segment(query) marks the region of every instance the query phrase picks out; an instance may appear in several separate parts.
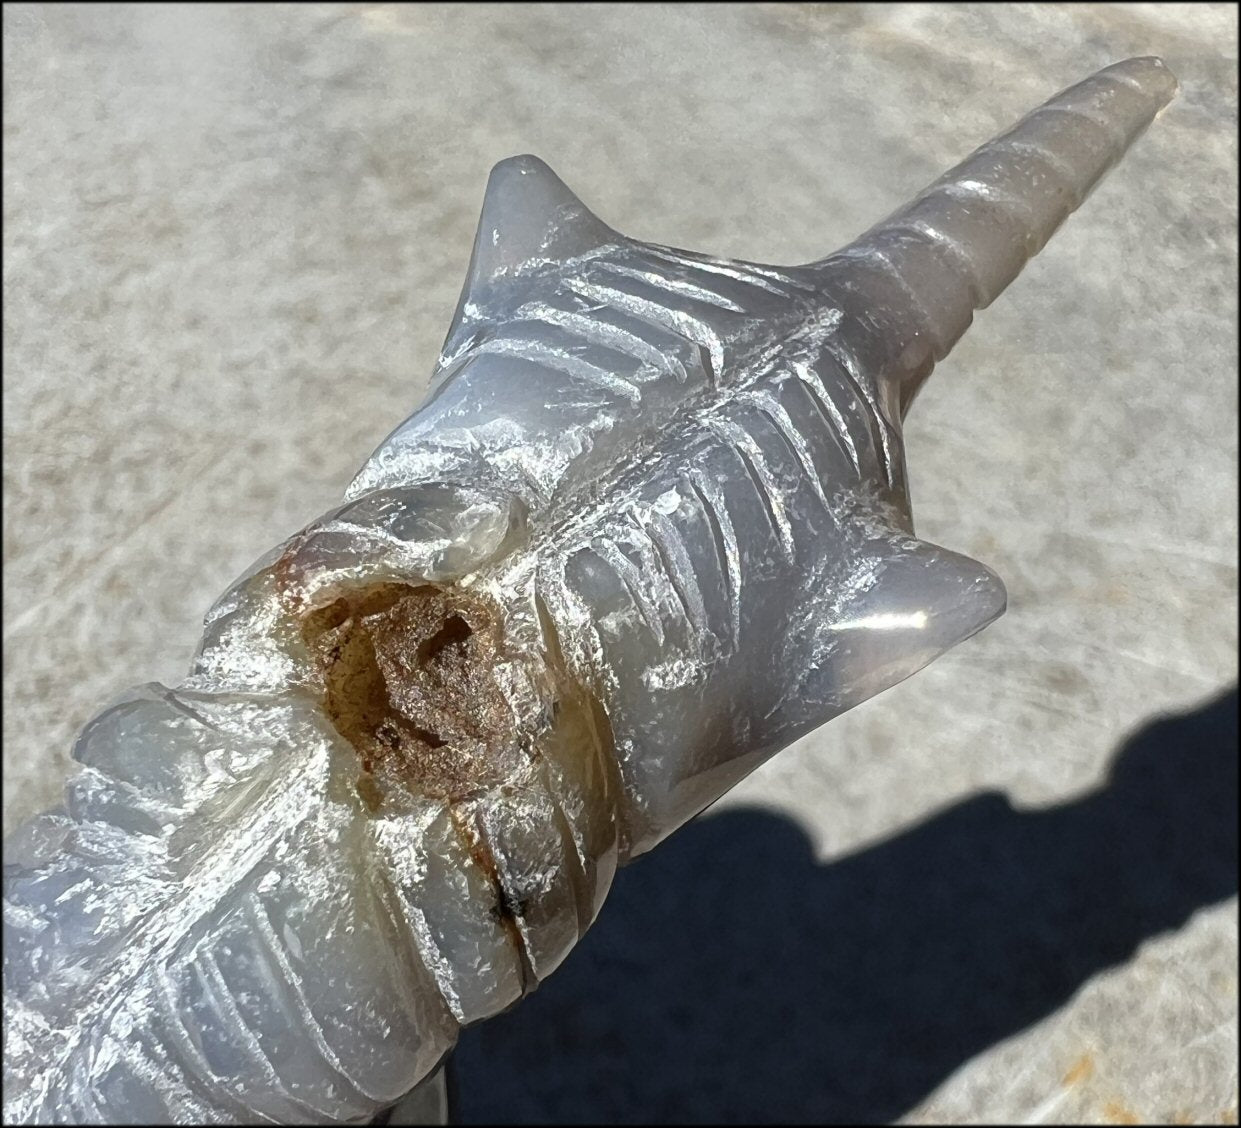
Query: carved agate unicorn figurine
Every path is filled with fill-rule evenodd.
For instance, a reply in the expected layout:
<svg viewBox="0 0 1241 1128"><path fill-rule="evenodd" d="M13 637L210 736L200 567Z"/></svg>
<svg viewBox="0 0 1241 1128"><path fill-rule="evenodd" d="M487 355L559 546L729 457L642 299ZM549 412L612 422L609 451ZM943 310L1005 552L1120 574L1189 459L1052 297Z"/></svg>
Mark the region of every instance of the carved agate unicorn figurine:
<svg viewBox="0 0 1241 1128"><path fill-rule="evenodd" d="M25 823L8 841L4 882L5 1112L8 1122L283 1123L366 1120L395 1102L440 1064L462 1028L511 1007L558 966L597 916L617 867L653 847L788 743L916 671L993 620L1006 606L1003 584L987 567L913 534L901 422L924 378L1174 95L1176 81L1157 58L1116 63L1052 99L842 250L810 265L784 268L710 257L629 240L595 217L539 159L516 156L493 170L463 294L426 400L374 453L337 507L258 562L212 607L191 673L180 686L135 689L85 727L62 806Z"/></svg>

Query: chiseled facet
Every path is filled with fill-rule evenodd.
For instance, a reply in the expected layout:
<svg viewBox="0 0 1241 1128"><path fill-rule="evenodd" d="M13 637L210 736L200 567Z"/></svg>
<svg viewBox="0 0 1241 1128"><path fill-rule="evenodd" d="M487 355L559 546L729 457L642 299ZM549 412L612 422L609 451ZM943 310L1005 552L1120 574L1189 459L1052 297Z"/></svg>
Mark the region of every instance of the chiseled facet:
<svg viewBox="0 0 1241 1128"><path fill-rule="evenodd" d="M427 401L382 444L351 485L345 503L259 561L211 610L192 672L180 687L136 689L86 726L63 806L21 826L5 845L5 1119L16 1122L235 1123L365 1121L429 1075L461 1028L513 1005L563 960L597 914L618 865L655 845L784 745L917 670L1003 612L1004 587L984 565L914 537L900 424L923 378L1172 97L1176 83L1158 59L1134 59L1108 68L1048 102L842 251L810 265L786 268L717 259L629 240L602 223L535 157L514 157L493 170L465 288Z"/></svg>

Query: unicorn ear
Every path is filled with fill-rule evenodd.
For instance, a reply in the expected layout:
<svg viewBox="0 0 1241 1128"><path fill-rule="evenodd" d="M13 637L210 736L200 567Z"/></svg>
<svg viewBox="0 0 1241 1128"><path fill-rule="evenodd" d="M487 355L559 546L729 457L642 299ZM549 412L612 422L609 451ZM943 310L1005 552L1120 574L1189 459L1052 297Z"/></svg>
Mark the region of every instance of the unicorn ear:
<svg viewBox="0 0 1241 1128"><path fill-rule="evenodd" d="M857 594L841 606L830 622L823 623L820 637L830 658L835 712L848 709L907 678L996 619L1006 608L1007 596L1003 583L988 567L972 559L924 541L896 538L886 541L881 555L863 562L874 583L858 585Z"/></svg>
<svg viewBox="0 0 1241 1128"><path fill-rule="evenodd" d="M620 238L617 233L596 218L544 162L528 154L507 159L494 166L489 179L465 289L467 295L477 288L532 264L570 259Z"/></svg>

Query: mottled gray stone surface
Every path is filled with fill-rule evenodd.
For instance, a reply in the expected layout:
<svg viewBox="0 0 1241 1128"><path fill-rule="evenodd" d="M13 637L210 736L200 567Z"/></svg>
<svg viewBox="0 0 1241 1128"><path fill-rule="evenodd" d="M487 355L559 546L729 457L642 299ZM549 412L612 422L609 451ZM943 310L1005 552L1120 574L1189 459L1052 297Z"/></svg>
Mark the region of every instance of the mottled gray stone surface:
<svg viewBox="0 0 1241 1128"><path fill-rule="evenodd" d="M1234 6L46 6L5 5L4 819L54 802L75 731L121 687L184 672L207 605L254 557L333 503L359 464L420 397L460 287L488 168L525 150L544 157L601 217L631 235L730 256L797 263L835 248L1054 90L1129 54L1160 53L1181 79L1181 97L932 377L906 428L919 534L989 563L1009 586L1009 614L936 665L780 755L714 810L625 875L583 949L527 1005L466 1037L456 1062L463 1117L1098 1122L1237 1119L1236 682L1237 676L1236 19Z"/></svg>

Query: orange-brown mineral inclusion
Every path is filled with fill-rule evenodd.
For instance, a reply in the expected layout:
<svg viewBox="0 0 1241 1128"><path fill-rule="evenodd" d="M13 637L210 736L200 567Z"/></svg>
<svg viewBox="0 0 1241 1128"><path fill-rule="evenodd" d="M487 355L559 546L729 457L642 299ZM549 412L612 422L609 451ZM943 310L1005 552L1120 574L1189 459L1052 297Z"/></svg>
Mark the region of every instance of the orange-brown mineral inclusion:
<svg viewBox="0 0 1241 1128"><path fill-rule="evenodd" d="M306 613L301 632L323 679L323 707L336 728L356 749L361 764L356 789L373 811L394 787L452 801L499 780L499 766L488 752L511 744L512 719L493 674L502 636L497 614L481 600L459 592L430 585L387 583L338 596L332 603Z"/></svg>

